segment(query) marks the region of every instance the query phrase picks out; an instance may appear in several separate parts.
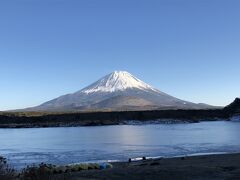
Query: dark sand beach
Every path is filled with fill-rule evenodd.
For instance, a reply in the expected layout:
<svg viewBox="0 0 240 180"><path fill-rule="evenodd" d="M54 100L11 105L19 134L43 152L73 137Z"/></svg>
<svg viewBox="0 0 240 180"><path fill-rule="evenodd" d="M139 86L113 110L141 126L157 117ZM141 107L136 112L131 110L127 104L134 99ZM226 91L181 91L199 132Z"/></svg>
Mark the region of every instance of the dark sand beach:
<svg viewBox="0 0 240 180"><path fill-rule="evenodd" d="M72 173L64 178L76 180L85 179L137 179L135 180L144 179L148 179L177 180L222 180L220 179L229 180L240 180L240 154L219 154L217 155L206 155L186 157L181 157L165 159L166 158L155 159L135 162L127 163L121 162L113 163L113 169L99 170L91 170ZM63 178L62 175L57 175L58 178Z"/></svg>

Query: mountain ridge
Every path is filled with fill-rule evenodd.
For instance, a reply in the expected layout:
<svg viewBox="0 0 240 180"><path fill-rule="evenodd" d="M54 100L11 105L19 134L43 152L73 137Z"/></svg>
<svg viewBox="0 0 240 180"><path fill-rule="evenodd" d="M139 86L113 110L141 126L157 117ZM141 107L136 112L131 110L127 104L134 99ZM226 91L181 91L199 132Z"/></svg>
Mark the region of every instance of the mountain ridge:
<svg viewBox="0 0 240 180"><path fill-rule="evenodd" d="M24 109L27 111L53 111L74 110L105 109L120 110L124 108L125 110L152 109L203 109L212 108L213 106L202 104L198 104L176 98L157 89L137 78L131 74L125 71L115 71L112 73L107 75L86 87L76 92L71 94L67 94L46 102L38 106L31 108Z"/></svg>

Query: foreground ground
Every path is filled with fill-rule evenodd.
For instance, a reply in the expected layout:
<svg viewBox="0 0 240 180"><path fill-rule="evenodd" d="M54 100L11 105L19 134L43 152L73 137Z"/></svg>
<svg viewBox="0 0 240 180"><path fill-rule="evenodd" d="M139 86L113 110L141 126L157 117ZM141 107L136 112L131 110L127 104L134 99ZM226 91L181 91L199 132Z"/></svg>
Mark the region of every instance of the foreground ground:
<svg viewBox="0 0 240 180"><path fill-rule="evenodd" d="M220 179L229 180L240 180L240 154L227 154L223 155L211 155L190 157L165 159L150 160L128 163L114 163L112 169L100 170L91 170L72 173L64 178L75 180L86 179L137 179L135 180L144 179L149 179L176 180L174 179L181 180L222 180ZM58 175L57 179L62 177Z"/></svg>
<svg viewBox="0 0 240 180"><path fill-rule="evenodd" d="M44 165L40 168L31 168L23 169L22 172L17 172L8 168L3 157L0 166L0 179L3 180L72 180L101 179L113 179L126 180L130 179L137 180L142 180L147 179L153 180L157 179L164 180L240 180L240 153L238 154L229 154L213 155L195 156L189 157L165 158L146 160L131 162L122 162L112 163L112 168L103 169L103 170L98 169L94 169L93 166L88 166L87 170L78 170L70 169L66 171L58 172L60 171L48 171L43 167L47 167Z"/></svg>

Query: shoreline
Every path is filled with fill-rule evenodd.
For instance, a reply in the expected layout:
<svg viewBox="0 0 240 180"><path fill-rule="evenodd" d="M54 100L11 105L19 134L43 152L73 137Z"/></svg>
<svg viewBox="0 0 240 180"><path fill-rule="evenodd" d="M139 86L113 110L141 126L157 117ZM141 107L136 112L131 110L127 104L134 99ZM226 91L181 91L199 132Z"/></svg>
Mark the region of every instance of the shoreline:
<svg viewBox="0 0 240 180"><path fill-rule="evenodd" d="M159 179L160 176L163 180L182 179L198 179L196 180L203 179L211 180L214 179L227 179L236 180L240 178L240 153L233 153L229 154L225 153L223 154L197 155L193 156L185 156L168 158L164 158L150 159L130 162L116 162L110 163L114 166L112 168L101 170L89 170L77 172L73 172L69 173L65 176L69 179L134 179ZM55 176L59 179L63 178L63 175L59 174Z"/></svg>
<svg viewBox="0 0 240 180"><path fill-rule="evenodd" d="M80 178L91 179L125 179L123 178L132 179L159 179L160 176L162 180L163 179L223 179L227 178L232 179L236 179L240 178L240 153L236 153L232 154L205 155L195 156L191 156L168 158L161 158L149 160L133 162L132 163L120 162L112 163L113 168L99 171L97 170L77 172L69 176L70 179Z"/></svg>
<svg viewBox="0 0 240 180"><path fill-rule="evenodd" d="M57 167L64 166L68 166L82 164L90 164L94 163L98 164L103 163L109 163L113 164L124 163L128 163L129 159L131 159L131 162L134 163L141 162L143 161L143 157L131 157L131 158L123 160L117 159L107 159L103 160L87 161L81 161L73 163L58 164L52 163L40 162L46 164L50 164L55 166ZM217 151L215 152L198 153L186 154L177 155L169 156L144 156L145 160L151 160L168 159L179 158L192 157L196 157L216 155L236 154L240 154L240 152L226 152L228 151L222 152ZM26 164L23 166L14 166L13 164L9 164L10 166L19 171L27 167L32 167L37 166L41 163L39 162L39 163ZM4 155L0 155L0 157L5 157Z"/></svg>
<svg viewBox="0 0 240 180"><path fill-rule="evenodd" d="M160 119L154 120L140 121L136 120L130 121L132 120L127 121L123 121L118 123L100 123L92 124L76 123L60 124L56 122L57 123L49 124L0 124L0 129L11 129L38 128L54 128L81 127L101 126L108 126L127 125L156 125L163 124L161 125L172 124L184 124L195 123L208 122L227 121L232 121L230 118L228 119L216 119L194 120L181 120L175 119L177 120L169 119ZM240 120L236 120L232 122L235 122Z"/></svg>
<svg viewBox="0 0 240 180"><path fill-rule="evenodd" d="M222 152L217 154L192 154L184 156L150 158L129 162L123 161L117 162L103 163L105 167L101 169L102 163L79 163L69 164L65 166L57 166L44 164L40 167L35 166L24 169L20 172L16 174L16 180L20 177L26 178L29 174L34 179L57 179L61 180L66 179L72 180L93 179L152 179L176 180L197 180L201 179L208 180L217 180L221 179L232 180L239 180L240 176L240 152L232 153L228 153Z"/></svg>

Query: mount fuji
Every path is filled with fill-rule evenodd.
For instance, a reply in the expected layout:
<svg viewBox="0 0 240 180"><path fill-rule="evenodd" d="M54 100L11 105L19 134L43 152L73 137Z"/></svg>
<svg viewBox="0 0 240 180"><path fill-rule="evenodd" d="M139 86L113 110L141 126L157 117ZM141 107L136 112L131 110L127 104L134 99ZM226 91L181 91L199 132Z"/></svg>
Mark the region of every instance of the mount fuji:
<svg viewBox="0 0 240 180"><path fill-rule="evenodd" d="M186 101L176 98L161 91L149 85L125 71L114 71L114 72L105 76L99 80L85 88L81 90L74 93L61 96L57 98L44 103L39 106L33 107L24 110L29 111L83 111L87 110L91 111L112 110L118 111L129 110L137 110L172 109L203 109L212 108L212 106L205 104L198 104Z"/></svg>

